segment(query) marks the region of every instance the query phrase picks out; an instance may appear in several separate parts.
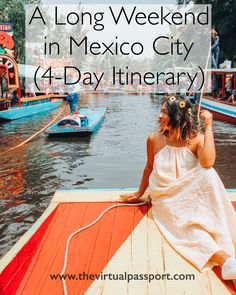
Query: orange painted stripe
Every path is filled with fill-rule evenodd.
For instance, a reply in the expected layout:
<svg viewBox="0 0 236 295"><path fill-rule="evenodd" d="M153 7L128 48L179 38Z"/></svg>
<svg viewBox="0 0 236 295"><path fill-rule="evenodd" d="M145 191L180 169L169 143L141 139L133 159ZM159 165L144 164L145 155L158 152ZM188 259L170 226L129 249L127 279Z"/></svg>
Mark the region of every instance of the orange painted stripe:
<svg viewBox="0 0 236 295"><path fill-rule="evenodd" d="M21 294L27 295L36 294L63 294L62 289L62 285L60 280L51 280L49 274L57 274L61 272L64 257L66 240L72 232L79 228L84 226L96 219L101 212L108 207L115 203L70 203L60 204L56 210L49 216L31 239L4 270L0 277L0 289L2 295ZM74 237L71 242L70 246L67 273L74 274L85 272L89 274L99 274L114 255L119 248L129 236L133 230L147 212L150 206L144 206L140 207L124 207L112 209L97 224ZM70 294L84 294L94 280L67 280L67 287ZM232 281L222 281L219 268L214 268L215 272L232 294L236 295L236 291ZM236 202L233 202L234 207L236 210Z"/></svg>
<svg viewBox="0 0 236 295"><path fill-rule="evenodd" d="M95 220L106 208L115 203L86 203L60 204L49 227L47 232L43 238L25 275L16 294L22 294L26 295L37 294L63 294L62 284L60 280L51 280L50 274L58 274L62 271L66 240L70 234L79 228L84 226ZM129 236L133 230L147 212L150 207L146 205L141 208L137 207L126 207L116 208L106 213L100 221L92 227L85 230L72 239L69 250L69 254L68 265L66 273L71 274L77 274L85 272L89 274L99 274L103 269L119 248ZM94 280L67 280L67 288L69 294L84 294Z"/></svg>
<svg viewBox="0 0 236 295"><path fill-rule="evenodd" d="M51 214L42 224L35 234L33 236L23 247L6 267L0 275L0 295L8 295L15 294L32 260L39 244L48 227L51 222L56 211L56 208Z"/></svg>
<svg viewBox="0 0 236 295"><path fill-rule="evenodd" d="M58 262L61 266L63 263L63 257L59 254L61 250L65 251L65 243L63 243L67 238L75 229L75 227L73 227L73 223L79 227L81 225L81 221L83 217L83 213L86 209L88 205L85 203L81 203L80 210L71 210L74 205L69 203L64 204L60 204L57 208L57 212L53 221L48 229L47 234L43 238L40 247L38 248L33 260L26 273L18 290L17 294L39 294L41 290L45 285L45 281L50 280L49 274L53 263ZM60 281L51 281L50 284L57 286L57 284L61 284ZM54 272L56 273L60 273L61 269Z"/></svg>
<svg viewBox="0 0 236 295"><path fill-rule="evenodd" d="M77 274L84 271L87 273L86 264L90 254L93 253L99 228L100 228L100 221L98 223L75 236L72 240L70 244L68 259L68 264L66 272L70 274ZM107 203L100 203L96 205L95 203L88 203L87 209L84 213L83 219L82 219L80 224L72 229L64 238L65 242L69 235L78 228L80 228L90 223L98 217L101 213L104 210L108 207ZM52 281L48 276L43 290L42 294L62 294L62 285L60 281ZM57 254L62 257L61 261L58 259L54 262L50 269L50 273L60 273L62 269L63 265L63 261L65 252L65 248L61 246L60 252ZM70 284L72 282L73 284L72 289L75 283L79 289L80 287L80 282L78 281L67 281L67 285L68 293L72 295L74 291L71 293ZM108 218L110 212L108 212L104 218ZM79 211L73 208L73 212L74 210ZM82 282L86 284L86 281Z"/></svg>

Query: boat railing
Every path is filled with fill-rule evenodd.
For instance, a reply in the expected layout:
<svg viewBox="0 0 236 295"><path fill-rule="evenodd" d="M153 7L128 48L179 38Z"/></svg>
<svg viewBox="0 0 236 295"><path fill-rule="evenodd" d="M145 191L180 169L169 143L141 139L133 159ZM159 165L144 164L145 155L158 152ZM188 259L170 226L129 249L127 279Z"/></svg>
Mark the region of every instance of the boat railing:
<svg viewBox="0 0 236 295"><path fill-rule="evenodd" d="M65 95L50 94L46 95L42 95L30 97L22 97L20 100L20 106L23 107L36 105L44 103L47 103L53 100L58 98L63 99ZM8 98L0 98L0 111L4 111L7 110L12 107L18 107L18 104L13 105L12 102L12 98L6 97Z"/></svg>
<svg viewBox="0 0 236 295"><path fill-rule="evenodd" d="M2 111L6 110L10 107L12 106L12 99L10 98L0 98L0 111Z"/></svg>
<svg viewBox="0 0 236 295"><path fill-rule="evenodd" d="M46 95L46 96L31 97L27 98L21 98L21 106L28 106L40 104L48 102L50 102L51 96Z"/></svg>

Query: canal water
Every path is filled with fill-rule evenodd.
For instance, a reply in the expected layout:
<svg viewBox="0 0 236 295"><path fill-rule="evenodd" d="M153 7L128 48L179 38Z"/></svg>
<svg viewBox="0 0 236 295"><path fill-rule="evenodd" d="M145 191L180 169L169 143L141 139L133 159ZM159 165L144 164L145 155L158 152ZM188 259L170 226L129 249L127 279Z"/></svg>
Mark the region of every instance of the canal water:
<svg viewBox="0 0 236 295"><path fill-rule="evenodd" d="M137 96L133 95L101 95L97 96L92 95L83 97L80 101L81 107L107 107L105 120L97 133L88 138L49 139L46 135L42 134L29 143L1 157L0 178L0 256L4 255L42 213L48 205L55 191L60 189L129 188L138 187L146 159L146 141L148 134L158 128L157 119L161 104L161 97L152 98L148 95ZM215 167L227 189L236 187L235 173L236 169L236 153L235 149L236 137L236 128L231 124L214 121L214 126L217 155ZM51 113L0 124L0 153L16 145L45 126L56 114L58 110Z"/></svg>

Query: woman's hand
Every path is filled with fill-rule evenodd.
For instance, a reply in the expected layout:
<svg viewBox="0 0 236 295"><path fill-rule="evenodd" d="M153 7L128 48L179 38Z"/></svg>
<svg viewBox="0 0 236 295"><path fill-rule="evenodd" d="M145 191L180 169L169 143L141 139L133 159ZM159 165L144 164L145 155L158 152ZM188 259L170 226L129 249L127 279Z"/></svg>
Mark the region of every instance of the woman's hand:
<svg viewBox="0 0 236 295"><path fill-rule="evenodd" d="M203 136L201 133L200 140L198 143L197 153L198 155L199 161L202 167L206 168L210 168L213 167L215 161L216 155L214 140L214 136L212 128L212 115L209 111L203 110L200 114L200 118L204 120L204 125L205 131Z"/></svg>
<svg viewBox="0 0 236 295"><path fill-rule="evenodd" d="M200 113L200 117L204 122L204 128L206 129L210 127L211 129L212 125L213 117L211 113L210 112L206 110L202 110Z"/></svg>
<svg viewBox="0 0 236 295"><path fill-rule="evenodd" d="M142 195L143 194L141 194L138 192L132 192L134 193L130 193L122 194L120 197L120 199L124 202L129 202L133 203L134 202L138 202Z"/></svg>

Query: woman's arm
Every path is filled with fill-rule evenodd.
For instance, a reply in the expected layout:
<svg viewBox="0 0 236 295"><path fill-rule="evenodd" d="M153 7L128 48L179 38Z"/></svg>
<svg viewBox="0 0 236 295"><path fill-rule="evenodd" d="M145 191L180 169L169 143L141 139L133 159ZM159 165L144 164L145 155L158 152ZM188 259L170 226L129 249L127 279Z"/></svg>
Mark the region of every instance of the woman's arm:
<svg viewBox="0 0 236 295"><path fill-rule="evenodd" d="M142 180L141 181L138 192L140 196L141 197L145 192L149 184L149 177L153 169L154 156L153 151L153 134L152 134L148 137L147 142L147 162L143 172Z"/></svg>
<svg viewBox="0 0 236 295"><path fill-rule="evenodd" d="M202 134L199 138L198 146L197 151L199 161L202 167L206 168L210 168L214 166L216 156L214 138L212 126L212 115L209 111L203 110L200 114L200 118L204 120L205 133L204 137Z"/></svg>
<svg viewBox="0 0 236 295"><path fill-rule="evenodd" d="M152 133L148 138L147 141L147 161L146 165L144 169L142 178L138 191L130 194L125 194L121 195L121 199L124 201L134 202L138 200L145 192L149 184L149 177L152 171L153 167L154 157L153 149L153 145L154 137Z"/></svg>

